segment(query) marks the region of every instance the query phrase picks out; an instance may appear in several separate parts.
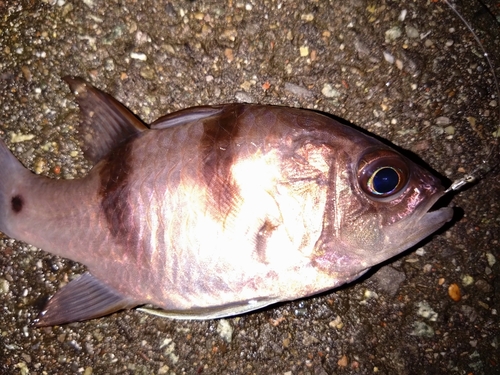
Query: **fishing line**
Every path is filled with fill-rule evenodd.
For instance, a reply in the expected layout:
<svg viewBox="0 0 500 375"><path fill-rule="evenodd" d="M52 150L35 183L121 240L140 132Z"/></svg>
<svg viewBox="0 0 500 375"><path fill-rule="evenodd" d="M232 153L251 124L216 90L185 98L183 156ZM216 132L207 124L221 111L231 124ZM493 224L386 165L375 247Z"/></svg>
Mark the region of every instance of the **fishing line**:
<svg viewBox="0 0 500 375"><path fill-rule="evenodd" d="M500 123L497 129L493 134L495 141L487 155L477 167L473 171L454 181L453 181L451 185L445 192L446 193L459 190L465 185L481 179L494 168L499 164L497 163L491 166L489 164L490 161L496 153L499 146L500 128ZM469 30L472 34L477 43L481 49L484 57L488 64L492 75L496 90L498 119L500 119L500 103L498 102L500 99L500 89L493 65L486 50L478 36L474 31L472 27L455 7L447 0L443 0L448 6Z"/></svg>

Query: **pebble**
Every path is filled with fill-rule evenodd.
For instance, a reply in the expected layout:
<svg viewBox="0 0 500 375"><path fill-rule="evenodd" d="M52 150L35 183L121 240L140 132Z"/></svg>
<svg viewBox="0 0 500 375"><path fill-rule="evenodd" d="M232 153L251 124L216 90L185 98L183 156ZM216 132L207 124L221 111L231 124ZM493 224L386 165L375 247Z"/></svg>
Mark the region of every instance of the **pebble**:
<svg viewBox="0 0 500 375"><path fill-rule="evenodd" d="M398 18L399 21L404 21L408 12L407 11L406 9L403 9L400 14Z"/></svg>
<svg viewBox="0 0 500 375"><path fill-rule="evenodd" d="M348 357L345 355L343 355L338 361L338 363L337 361L338 366L342 367L346 367L348 364Z"/></svg>
<svg viewBox="0 0 500 375"><path fill-rule="evenodd" d="M491 285L487 282L484 280L480 279L474 284L477 289L483 293L490 293L492 290L493 289Z"/></svg>
<svg viewBox="0 0 500 375"><path fill-rule="evenodd" d="M240 86L243 90L248 92L249 91L250 91L253 84L256 84L249 81L244 81Z"/></svg>
<svg viewBox="0 0 500 375"><path fill-rule="evenodd" d="M234 28L229 28L231 29L227 29L222 32L221 37L222 37L231 41L235 41L235 40L238 35L238 33L236 29Z"/></svg>
<svg viewBox="0 0 500 375"><path fill-rule="evenodd" d="M496 259L494 255L492 253L488 252L487 254L486 252L486 256L489 266L491 267L496 263Z"/></svg>
<svg viewBox="0 0 500 375"><path fill-rule="evenodd" d="M435 333L434 334L434 329L430 326L423 322L418 321L416 322L415 322L413 326L414 328L412 332L411 331L411 335L415 336L424 337L433 337Z"/></svg>
<svg viewBox="0 0 500 375"><path fill-rule="evenodd" d="M153 80L155 77L155 71L149 67L147 66L148 67L143 67L140 71L140 75L145 79L149 80Z"/></svg>
<svg viewBox="0 0 500 375"><path fill-rule="evenodd" d="M422 247L420 248L418 248L415 252L416 255L420 256L424 256L426 253L425 249Z"/></svg>
<svg viewBox="0 0 500 375"><path fill-rule="evenodd" d="M417 315L421 316L426 319L430 321L436 321L438 316L438 315L431 307L426 301L422 301L417 304L418 308L417 313Z"/></svg>
<svg viewBox="0 0 500 375"><path fill-rule="evenodd" d="M448 293L451 299L457 302L461 300L461 292L459 287L457 284L453 283L448 288Z"/></svg>
<svg viewBox="0 0 500 375"><path fill-rule="evenodd" d="M168 373L170 369L168 365L163 365L163 366L159 368L158 373L159 374L161 375L168 374Z"/></svg>
<svg viewBox="0 0 500 375"><path fill-rule="evenodd" d="M385 36L386 40L391 41L398 39L402 34L401 30L399 27L395 26L385 32Z"/></svg>
<svg viewBox="0 0 500 375"><path fill-rule="evenodd" d="M472 285L474 282L474 278L472 276L468 275L464 275L462 278L462 285L465 287Z"/></svg>
<svg viewBox="0 0 500 375"><path fill-rule="evenodd" d="M236 92L235 97L236 100L241 103L252 103L254 102L253 97L246 93L241 91L237 91L239 92Z"/></svg>
<svg viewBox="0 0 500 375"><path fill-rule="evenodd" d="M303 335L302 343L304 346L308 346L319 343L320 341L318 338L312 335L307 332L304 332L304 337Z"/></svg>
<svg viewBox="0 0 500 375"><path fill-rule="evenodd" d="M417 28L407 25L405 28L406 35L410 38L418 38L419 36L419 32Z"/></svg>
<svg viewBox="0 0 500 375"><path fill-rule="evenodd" d="M24 65L21 69L24 77L28 82L30 82L32 78L32 75L30 70L28 66Z"/></svg>
<svg viewBox="0 0 500 375"><path fill-rule="evenodd" d="M131 58L134 59L142 61L146 61L147 60L147 56L143 53L131 52L130 55Z"/></svg>
<svg viewBox="0 0 500 375"><path fill-rule="evenodd" d="M114 60L110 58L108 59L106 59L104 67L107 71L114 71L115 69L115 67Z"/></svg>
<svg viewBox="0 0 500 375"><path fill-rule="evenodd" d="M325 97L330 98L339 97L341 94L338 90L334 89L331 85L327 83L326 85L325 83L321 91L321 92Z"/></svg>
<svg viewBox="0 0 500 375"><path fill-rule="evenodd" d="M314 15L311 13L307 13L309 14L302 14L301 16L301 20L303 20L307 22L309 22L313 20L314 20Z"/></svg>
<svg viewBox="0 0 500 375"><path fill-rule="evenodd" d="M343 328L344 324L342 321L340 316L338 315L334 320L329 322L329 326L332 328L341 329Z"/></svg>
<svg viewBox="0 0 500 375"><path fill-rule="evenodd" d="M438 125L449 125L451 122L450 118L443 116L439 117L438 117L435 122Z"/></svg>
<svg viewBox="0 0 500 375"><path fill-rule="evenodd" d="M444 128L445 133L449 134L450 135L454 135L455 133L455 127L451 125Z"/></svg>
<svg viewBox="0 0 500 375"><path fill-rule="evenodd" d="M18 143L26 141L28 141L34 138L36 136L33 134L18 134L12 133L10 142L13 143Z"/></svg>
<svg viewBox="0 0 500 375"><path fill-rule="evenodd" d="M286 84L285 82L284 89L285 91L290 93L296 95L297 97L308 98L313 96L313 93L305 88L298 85L287 82Z"/></svg>
<svg viewBox="0 0 500 375"><path fill-rule="evenodd" d="M370 279L376 281L377 290L381 291L391 296L395 296L399 289L401 284L406 278L405 273L397 270L390 266L384 266L375 273Z"/></svg>
<svg viewBox="0 0 500 375"><path fill-rule="evenodd" d="M383 54L385 61L386 61L391 64L393 64L395 59L393 55L386 51L384 51Z"/></svg>
<svg viewBox="0 0 500 375"><path fill-rule="evenodd" d="M216 329L218 334L220 335L222 339L228 343L231 343L232 339L233 332L233 328L227 319L220 319L218 322L217 329Z"/></svg>
<svg viewBox="0 0 500 375"><path fill-rule="evenodd" d="M233 49L231 48L227 48L224 50L224 54L228 62L230 63L234 60L234 56Z"/></svg>
<svg viewBox="0 0 500 375"><path fill-rule="evenodd" d="M10 283L6 280L2 278L1 280L0 278L0 293L5 294L7 294L9 291Z"/></svg>
<svg viewBox="0 0 500 375"><path fill-rule="evenodd" d="M175 354L175 342L170 338L165 338L160 346L160 349L165 348L164 352L169 358L172 362L174 364L178 362L179 356Z"/></svg>

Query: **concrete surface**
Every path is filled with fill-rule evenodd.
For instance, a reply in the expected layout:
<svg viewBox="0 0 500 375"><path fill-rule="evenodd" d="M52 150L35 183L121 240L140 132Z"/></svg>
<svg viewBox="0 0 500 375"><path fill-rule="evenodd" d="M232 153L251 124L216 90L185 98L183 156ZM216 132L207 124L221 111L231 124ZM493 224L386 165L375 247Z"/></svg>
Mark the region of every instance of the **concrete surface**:
<svg viewBox="0 0 500 375"><path fill-rule="evenodd" d="M438 173L452 180L477 167L490 149L498 122L498 99L490 71L473 36L441 1L248 1L59 0L0 0L0 135L29 169L53 177L69 178L83 176L91 165L83 159L76 136L78 109L60 76L79 75L114 95L148 123L165 113L194 105L244 101L314 108L342 117L418 155ZM257 374L499 374L500 216L499 170L452 198L458 208L456 220L418 247L374 270L365 278L339 290L230 319L195 322L166 320L131 310L88 322L38 329L30 325L46 298L62 285L84 271L83 267L4 237L0 245L0 374ZM500 74L499 2L484 0L489 12L476 1L460 1L457 6L479 35Z"/></svg>

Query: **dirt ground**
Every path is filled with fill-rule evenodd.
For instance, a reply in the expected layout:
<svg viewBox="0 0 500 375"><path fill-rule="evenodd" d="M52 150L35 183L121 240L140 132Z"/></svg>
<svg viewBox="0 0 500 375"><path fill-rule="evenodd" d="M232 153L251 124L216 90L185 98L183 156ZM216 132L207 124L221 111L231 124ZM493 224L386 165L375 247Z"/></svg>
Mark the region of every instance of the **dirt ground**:
<svg viewBox="0 0 500 375"><path fill-rule="evenodd" d="M320 1L252 1L54 0L34 1L0 0L0 135L23 163L34 172L58 178L83 177L91 165L83 158L75 132L78 122L78 109L61 76L78 75L115 96L148 124L168 112L196 105L232 102L250 102L311 108L330 113L370 131L417 155L449 183L480 166L491 148L498 125L498 97L491 71L473 35L443 1ZM192 322L163 319L132 310L90 321L40 329L30 325L46 299L65 283L84 272L84 267L4 237L0 242L0 374L317 374L500 374L500 276L500 205L499 168L477 183L452 197L457 210L454 221L416 247L376 268L357 282L323 295L287 303L229 319ZM456 2L456 7L479 35L500 77L500 2L492 0ZM498 150L486 164L498 163ZM460 291L451 299L449 289Z"/></svg>

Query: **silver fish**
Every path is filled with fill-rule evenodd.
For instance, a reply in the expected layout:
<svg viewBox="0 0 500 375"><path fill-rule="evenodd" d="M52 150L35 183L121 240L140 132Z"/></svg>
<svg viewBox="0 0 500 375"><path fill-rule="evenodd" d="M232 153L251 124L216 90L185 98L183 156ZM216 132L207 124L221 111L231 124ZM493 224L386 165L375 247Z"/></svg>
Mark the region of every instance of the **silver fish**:
<svg viewBox="0 0 500 375"><path fill-rule="evenodd" d="M239 314L281 301L291 300L328 290L355 279L373 266L398 254L422 240L452 218L453 210L448 207L430 210L445 191L439 181L425 170L382 143L327 116L301 109L245 104L232 104L190 108L160 118L148 128L119 102L80 79L66 77L82 111L82 127L85 154L95 165L86 177L76 180L56 180L36 175L25 169L0 140L0 231L11 237L86 265L89 271L59 290L48 302L36 321L38 327L96 318L120 310L150 303L165 310L164 315L176 318L207 319Z"/></svg>

